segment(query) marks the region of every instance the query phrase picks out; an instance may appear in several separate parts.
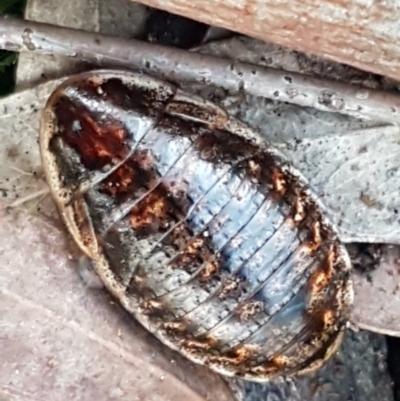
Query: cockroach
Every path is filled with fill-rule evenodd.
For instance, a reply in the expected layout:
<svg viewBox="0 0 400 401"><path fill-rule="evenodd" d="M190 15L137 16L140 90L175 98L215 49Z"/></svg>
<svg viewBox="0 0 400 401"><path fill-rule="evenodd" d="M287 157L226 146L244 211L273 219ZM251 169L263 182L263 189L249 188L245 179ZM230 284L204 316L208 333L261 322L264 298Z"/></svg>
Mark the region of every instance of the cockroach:
<svg viewBox="0 0 400 401"><path fill-rule="evenodd" d="M216 104L182 90L178 86L138 73L114 70L98 70L69 77L51 95L44 110L41 123L40 146L45 175L60 214L71 236L91 262L105 286L127 311L167 346L221 374L262 382L276 376L301 374L318 368L335 352L342 339L352 301L351 262L336 229L327 216L323 205L300 172L296 171L280 153L263 140L255 130L229 115Z"/></svg>

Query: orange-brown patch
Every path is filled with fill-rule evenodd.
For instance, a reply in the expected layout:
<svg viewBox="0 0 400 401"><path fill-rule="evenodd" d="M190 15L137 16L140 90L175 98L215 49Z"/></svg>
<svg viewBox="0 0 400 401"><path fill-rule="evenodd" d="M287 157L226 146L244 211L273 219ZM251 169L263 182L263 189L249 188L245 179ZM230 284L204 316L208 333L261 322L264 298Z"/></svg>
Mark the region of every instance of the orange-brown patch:
<svg viewBox="0 0 400 401"><path fill-rule="evenodd" d="M219 271L220 267L218 261L214 259L215 260L210 260L205 262L204 268L201 270L200 275L200 280L202 281L206 281L210 279L213 275Z"/></svg>
<svg viewBox="0 0 400 401"><path fill-rule="evenodd" d="M91 135L88 135L88 138L91 143L93 152L100 158L108 158L111 160L121 155L116 154L115 150L115 146L112 146L111 141L120 144L125 139L126 133L119 123L108 124L105 126L100 126L88 113L82 114L82 119L88 124L92 131Z"/></svg>
<svg viewBox="0 0 400 401"><path fill-rule="evenodd" d="M208 350L216 344L216 340L214 338L210 337L203 340L198 340L194 339L188 340L184 340L181 345L185 348L190 349L197 349Z"/></svg>
<svg viewBox="0 0 400 401"><path fill-rule="evenodd" d="M62 138L73 148L78 152L84 165L90 168L98 168L111 163L115 164L124 159L128 153L125 142L127 134L121 122L113 120L104 122L95 120L93 116L84 108L76 105L66 98L61 98L55 110L58 117L59 132Z"/></svg>
<svg viewBox="0 0 400 401"><path fill-rule="evenodd" d="M154 223L154 222L163 220L166 216L167 209L167 205L165 199L156 192L152 192L138 205L134 207L130 214L130 224L134 230L139 230Z"/></svg>
<svg viewBox="0 0 400 401"><path fill-rule="evenodd" d="M277 355L271 359L271 362L273 362L273 364L281 368L287 366L289 360L287 356L283 355Z"/></svg>
<svg viewBox="0 0 400 401"><path fill-rule="evenodd" d="M331 246L323 263L322 269L317 270L311 277L309 281L309 307L312 308L316 304L323 293L324 289L328 287L332 278L334 270L333 271L333 266L335 255L335 253L332 246Z"/></svg>
<svg viewBox="0 0 400 401"><path fill-rule="evenodd" d="M284 369L287 365L289 360L286 356L282 355L277 355L260 365L252 369L253 374L272 375L278 373Z"/></svg>
<svg viewBox="0 0 400 401"><path fill-rule="evenodd" d="M273 173L272 180L274 191L278 193L279 195L283 195L286 193L287 189L287 183L285 178L282 172L277 169L274 169Z"/></svg>
<svg viewBox="0 0 400 401"><path fill-rule="evenodd" d="M312 224L311 231L311 233L312 237L310 241L307 242L304 246L308 255L312 256L313 255L317 252L320 247L322 243L321 230L321 226L319 221L317 221Z"/></svg>
<svg viewBox="0 0 400 401"><path fill-rule="evenodd" d="M242 364L251 358L259 347L255 345L247 344L246 345L242 345L230 352L231 355L218 356L210 358L211 361L215 363L238 365Z"/></svg>
<svg viewBox="0 0 400 401"><path fill-rule="evenodd" d="M128 192L130 188L134 181L135 173L131 166L125 163L104 180L101 187L102 191L112 196L120 195Z"/></svg>
<svg viewBox="0 0 400 401"><path fill-rule="evenodd" d="M330 277L330 275L326 273L326 272L322 270L317 270L313 275L310 280L310 284L312 285L313 289L313 291L317 292L321 292L323 288L327 287L329 283Z"/></svg>
<svg viewBox="0 0 400 401"><path fill-rule="evenodd" d="M334 310L328 309L324 311L323 310L322 318L324 330L327 330L335 324L336 319L336 315Z"/></svg>
<svg viewBox="0 0 400 401"><path fill-rule="evenodd" d="M296 223L299 223L304 220L304 219L306 215L306 209L305 200L303 196L302 195L298 195L295 200L294 207L294 216L293 218Z"/></svg>
<svg viewBox="0 0 400 401"><path fill-rule="evenodd" d="M197 254L199 250L203 247L204 243L204 239L202 238L194 238L190 240L185 251L186 252L191 255L193 255Z"/></svg>
<svg viewBox="0 0 400 401"><path fill-rule="evenodd" d="M173 322L166 322L162 323L161 328L161 329L169 331L182 332L183 332L187 329L187 325L183 322L178 322L180 321L175 322L171 321Z"/></svg>

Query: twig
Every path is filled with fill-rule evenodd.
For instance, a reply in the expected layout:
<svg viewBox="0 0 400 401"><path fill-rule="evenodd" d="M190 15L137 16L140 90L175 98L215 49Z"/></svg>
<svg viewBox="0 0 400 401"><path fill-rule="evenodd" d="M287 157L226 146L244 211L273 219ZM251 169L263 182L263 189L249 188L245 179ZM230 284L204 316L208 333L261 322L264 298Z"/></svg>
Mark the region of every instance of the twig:
<svg viewBox="0 0 400 401"><path fill-rule="evenodd" d="M362 87L307 76L296 73L282 71L210 56L152 44L132 39L124 39L36 22L0 17L0 49L19 52L28 51L65 56L89 62L98 66L134 68L153 75L177 82L192 82L215 85L230 91L244 91L252 95L265 97L302 106L313 107L320 110L351 115L355 117L400 123L400 97L393 93L368 89Z"/></svg>

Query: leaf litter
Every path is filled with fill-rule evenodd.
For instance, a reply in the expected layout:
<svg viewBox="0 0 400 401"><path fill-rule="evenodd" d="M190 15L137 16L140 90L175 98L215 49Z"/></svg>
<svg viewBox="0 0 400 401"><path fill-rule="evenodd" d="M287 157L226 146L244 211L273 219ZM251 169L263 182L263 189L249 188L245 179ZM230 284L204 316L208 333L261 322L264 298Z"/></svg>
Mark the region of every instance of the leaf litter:
<svg viewBox="0 0 400 401"><path fill-rule="evenodd" d="M40 259L23 263L12 257L12 266L22 264L26 268L11 280L22 284L21 277L29 265L34 271L23 288L42 293L45 301L24 300L24 295L9 289L9 278L5 278L10 269L4 269L4 248L0 252L0 288L3 294L0 309L16 312L0 320L0 327L15 327L10 337L19 343L20 354L5 355L4 360L10 361L0 387L5 394L15 399L41 393L48 398L50 388L41 388L27 375L18 377L26 357L36 355L31 371L40 371L44 363L51 367L43 380L39 374L34 378L49 385L53 376L62 382L54 385L57 391L61 388L96 396L123 399L134 384L139 389L135 397L148 396L159 383L170 383L176 397L189 395L214 399L231 399L232 395L223 382L202 369L200 381L192 370L199 369L179 360L179 355L169 356L170 351L150 337L105 296L103 292L85 287L72 268L63 244L65 239L58 229L58 217L42 177L37 142L39 115L47 97L61 80L55 80L13 95L0 101L0 135L4 140L0 152L0 160L5 168L0 171L0 196L7 206L13 204L21 211L2 215L15 230L33 238L35 233L45 232L33 241L35 250L45 244L47 258L52 255L48 268ZM343 233L350 242L365 239L379 243L398 238L398 221L387 217L388 211L394 211L393 194L399 179L398 171L387 163L398 157L397 126L376 121L366 121L241 94L224 93L216 89L192 85L191 89L220 103L232 114L258 128L265 137L279 147L312 182L317 192L330 201L329 211L341 227ZM238 37L203 46L202 51L211 51L217 55L231 46L229 52L233 57L248 58L253 62L305 73L326 75L347 79L350 71L351 81L375 88L383 85L374 75L361 73L347 67L336 66L335 70L290 51L239 36L242 48L235 53L230 50L238 47ZM353 321L361 327L380 332L398 333L400 329L393 315L397 304L387 308L395 289L386 287L387 279L400 271L385 269L390 264L384 256L379 260L379 266L369 279L367 287L365 276L355 272L356 297ZM374 360L379 362L379 337L362 332L357 335L348 334L341 356L335 357L330 368L310 378L321 384L339 362L347 367L370 366L372 359L349 361L348 354L355 344L376 344L359 350L358 358L372 350ZM277 391L273 385L262 387L238 383L238 397L250 401L273 397L274 391L283 399L300 399L312 387L307 381L280 384ZM95 361L100 368L95 372L86 371L87 367L96 365L90 357L104 347L115 359L115 366L119 369L115 376L99 376L108 363L101 355ZM64 276L58 271L52 286L43 286L43 291L36 291L44 273L61 264L74 284L69 288L61 283ZM364 158L355 176L349 180L349 170L339 164L353 156L353 148L363 149ZM364 383L376 382L383 399L391 399L385 379L374 377L379 370L360 382ZM144 351L143 359L135 366L131 356L121 362L120 349L129 348L123 355L135 355L138 351ZM107 326L106 340L96 330L94 337L86 334L92 330L87 324L97 328ZM53 343L53 349L45 349L47 355L53 353L49 363L38 350L40 346ZM346 189L337 194L335 186L341 177L348 180ZM65 359L63 341L68 339L75 350ZM21 243L27 244L26 238L17 237L21 240L7 246L8 252L15 252ZM321 159L328 161L331 169L315 169ZM60 307L61 311L46 312L50 300ZM66 325L65 308L78 320ZM100 316L98 321L89 323L87 309L90 305L93 309L89 315ZM374 308L364 308L368 298L374 298ZM88 342L79 344L76 333L79 326L81 337ZM73 304L79 305L86 313L80 317ZM161 373L150 378L142 372L147 371ZM307 399L319 400L317 391L312 395L308 394ZM55 321L66 333L51 328ZM172 374L168 371L181 363L182 367ZM31 336L41 326L43 335ZM77 358L84 350L88 353L77 363ZM391 88L392 82L383 82L384 89ZM349 206L355 209L361 210L359 214L348 211ZM27 245L24 249L30 258L33 254ZM392 254L397 246L383 248ZM365 395L370 397L374 389L366 389ZM57 243L44 239L48 233ZM344 158L334 164L337 153ZM126 376L137 375L131 383ZM137 346L137 337L146 339ZM328 390L322 386L321 398ZM389 184L385 184L386 177L393 179ZM98 387L103 377L105 386ZM171 394L162 393L166 400ZM54 374L54 366L61 370ZM14 388L7 383L18 383ZM70 371L77 375L69 378ZM101 318L103 312L110 315ZM87 372L85 378L78 375ZM62 294L63 302L57 297ZM93 383L93 377L100 379Z"/></svg>

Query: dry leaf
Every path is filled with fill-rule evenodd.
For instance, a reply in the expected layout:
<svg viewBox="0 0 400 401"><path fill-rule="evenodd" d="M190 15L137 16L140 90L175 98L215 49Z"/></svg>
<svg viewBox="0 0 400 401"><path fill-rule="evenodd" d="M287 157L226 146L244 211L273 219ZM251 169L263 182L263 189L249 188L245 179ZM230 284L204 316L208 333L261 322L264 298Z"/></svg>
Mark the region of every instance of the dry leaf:
<svg viewBox="0 0 400 401"><path fill-rule="evenodd" d="M382 248L383 253L376 268L367 274L356 272L353 276L355 291L355 303L352 318L355 324L362 328L393 336L400 336L400 321L399 317L400 305L400 281L398 278L400 274L400 246L387 245Z"/></svg>
<svg viewBox="0 0 400 401"><path fill-rule="evenodd" d="M16 201L22 200L24 208L32 212L42 212L48 215L55 215L55 209L54 204L46 194L48 193L47 185L44 180L39 150L38 139L40 116L45 103L49 95L61 81L56 80L12 95L6 98L0 99L0 136L1 140L0 153L0 162L2 166L0 173L0 198L9 205ZM30 198L34 198L33 203L26 200Z"/></svg>
<svg viewBox="0 0 400 401"><path fill-rule="evenodd" d="M327 136L320 138L314 138L290 141L278 146L291 161L308 179L313 188L320 196L332 219L339 227L342 240L346 242L394 243L400 243L400 227L398 194L400 189L400 173L399 162L400 157L399 126L394 126L379 127Z"/></svg>

